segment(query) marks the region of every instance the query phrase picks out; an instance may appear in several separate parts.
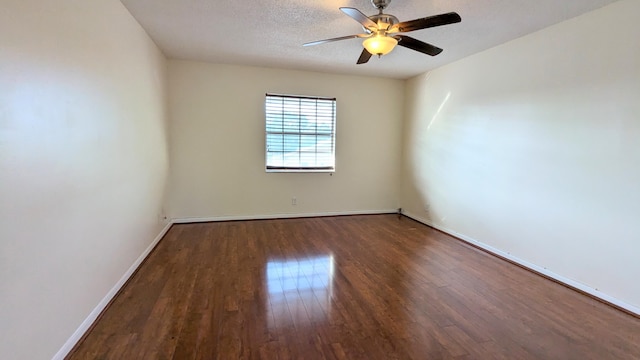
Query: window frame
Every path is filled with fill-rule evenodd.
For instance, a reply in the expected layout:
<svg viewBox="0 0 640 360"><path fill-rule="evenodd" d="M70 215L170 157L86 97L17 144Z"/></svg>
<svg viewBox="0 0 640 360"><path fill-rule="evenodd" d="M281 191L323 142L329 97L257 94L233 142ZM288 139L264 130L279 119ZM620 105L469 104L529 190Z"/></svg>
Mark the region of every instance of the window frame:
<svg viewBox="0 0 640 360"><path fill-rule="evenodd" d="M264 124L265 128L265 171L268 173L334 173L336 170L336 135L337 113L337 99L329 97L266 93L265 96L265 106L264 110L265 122ZM315 142L316 150L307 154L313 154L317 157L318 154L330 154L332 165L326 166L306 166L286 166L283 159L283 166L269 165L269 135L279 134L283 136L282 145L283 158L285 155L285 135L289 135L298 136L298 149L291 153L303 154L304 152L300 150L303 136L315 136ZM298 131L284 131L285 124L286 108L284 105L285 100L297 100L300 107L304 100L321 101L325 102L330 101L331 105L327 107L331 110L331 128L329 133L318 131L318 107L316 106L314 117L315 132L305 132L301 129L303 116L302 111L299 111L290 115L297 117ZM275 98L283 98L283 105L280 109L282 118L282 131L278 132L269 130L269 100ZM326 152L318 151L318 136L330 136L330 152Z"/></svg>

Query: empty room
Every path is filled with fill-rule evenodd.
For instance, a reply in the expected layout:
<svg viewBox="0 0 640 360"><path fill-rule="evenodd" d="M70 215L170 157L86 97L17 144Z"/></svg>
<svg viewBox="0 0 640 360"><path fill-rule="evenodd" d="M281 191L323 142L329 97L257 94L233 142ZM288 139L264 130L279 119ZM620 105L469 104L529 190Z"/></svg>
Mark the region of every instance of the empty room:
<svg viewBox="0 0 640 360"><path fill-rule="evenodd" d="M229 1L205 0L3 0L0 17L0 358L14 360L64 359L640 359L640 45L640 2L636 0L425 0L243 0Z"/></svg>

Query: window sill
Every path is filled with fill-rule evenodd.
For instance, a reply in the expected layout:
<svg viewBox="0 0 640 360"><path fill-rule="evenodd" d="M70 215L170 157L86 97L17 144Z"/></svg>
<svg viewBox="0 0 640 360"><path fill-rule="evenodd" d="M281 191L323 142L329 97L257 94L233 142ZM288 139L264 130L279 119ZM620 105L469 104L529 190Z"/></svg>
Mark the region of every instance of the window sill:
<svg viewBox="0 0 640 360"><path fill-rule="evenodd" d="M266 174L267 173L328 173L332 174L335 173L335 169L317 169L319 170L311 169L265 169Z"/></svg>

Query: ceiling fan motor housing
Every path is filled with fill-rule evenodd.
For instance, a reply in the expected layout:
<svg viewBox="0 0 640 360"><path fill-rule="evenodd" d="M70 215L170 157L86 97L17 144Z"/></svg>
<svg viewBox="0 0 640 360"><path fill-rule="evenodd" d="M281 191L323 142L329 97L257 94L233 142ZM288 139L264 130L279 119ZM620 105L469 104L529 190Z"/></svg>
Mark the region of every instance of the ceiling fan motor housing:
<svg viewBox="0 0 640 360"><path fill-rule="evenodd" d="M393 25L399 23L399 21L395 16L387 14L384 14L380 13L382 14L378 14L370 16L369 15L369 19L370 19L377 24L378 24L378 30L386 30ZM384 25L384 28L380 28L380 27Z"/></svg>

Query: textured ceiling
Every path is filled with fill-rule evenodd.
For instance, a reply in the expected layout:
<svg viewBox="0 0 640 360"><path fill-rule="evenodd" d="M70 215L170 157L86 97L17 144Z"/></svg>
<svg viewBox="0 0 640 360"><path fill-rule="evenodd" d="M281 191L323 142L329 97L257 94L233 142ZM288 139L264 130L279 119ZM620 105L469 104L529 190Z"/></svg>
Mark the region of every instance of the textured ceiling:
<svg viewBox="0 0 640 360"><path fill-rule="evenodd" d="M121 0L165 54L170 58L233 64L237 64L406 79L478 52L598 8L618 0L393 0L385 12L394 15L403 21L454 11L461 15L462 23L415 31L407 35L443 48L444 52L434 58L400 46L381 58L373 57L367 64L355 65L362 48L361 40L353 39L328 43L311 47L302 47L305 42L361 33L362 29L358 23L339 11L339 7L355 7L370 16L378 12L368 0Z"/></svg>

